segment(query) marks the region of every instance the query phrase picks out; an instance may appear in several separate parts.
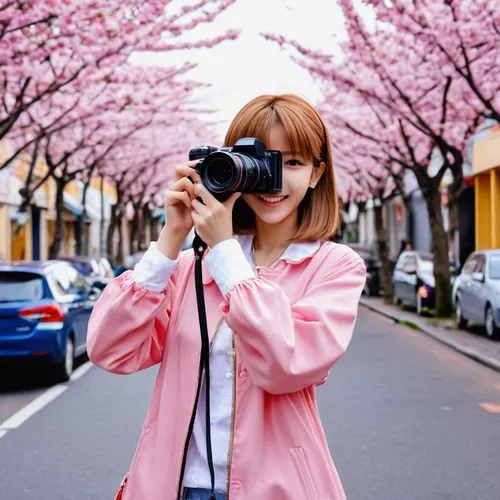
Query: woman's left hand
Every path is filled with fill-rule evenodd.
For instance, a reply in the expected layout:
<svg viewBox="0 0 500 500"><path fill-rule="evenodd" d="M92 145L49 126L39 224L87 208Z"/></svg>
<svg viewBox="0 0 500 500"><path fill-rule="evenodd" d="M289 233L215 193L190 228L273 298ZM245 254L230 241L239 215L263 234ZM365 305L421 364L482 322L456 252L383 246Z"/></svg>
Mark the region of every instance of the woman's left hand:
<svg viewBox="0 0 500 500"><path fill-rule="evenodd" d="M218 201L206 188L202 183L195 183L194 190L195 195L203 200L203 204L196 199L192 200L192 205L193 209L191 213L195 229L198 234L207 245L212 248L219 243L233 237L232 213L234 204L242 193L234 193L223 203Z"/></svg>

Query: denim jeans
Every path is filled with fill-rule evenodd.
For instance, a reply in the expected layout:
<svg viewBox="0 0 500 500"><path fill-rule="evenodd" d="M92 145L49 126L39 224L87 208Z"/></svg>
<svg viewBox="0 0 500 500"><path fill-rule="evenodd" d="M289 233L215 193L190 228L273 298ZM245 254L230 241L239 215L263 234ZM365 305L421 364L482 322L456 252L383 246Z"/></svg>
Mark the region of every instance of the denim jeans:
<svg viewBox="0 0 500 500"><path fill-rule="evenodd" d="M211 491L209 489L195 488L186 488L187 494L185 497L186 500L209 500ZM224 493L216 491L215 496L216 500L227 500L227 495Z"/></svg>

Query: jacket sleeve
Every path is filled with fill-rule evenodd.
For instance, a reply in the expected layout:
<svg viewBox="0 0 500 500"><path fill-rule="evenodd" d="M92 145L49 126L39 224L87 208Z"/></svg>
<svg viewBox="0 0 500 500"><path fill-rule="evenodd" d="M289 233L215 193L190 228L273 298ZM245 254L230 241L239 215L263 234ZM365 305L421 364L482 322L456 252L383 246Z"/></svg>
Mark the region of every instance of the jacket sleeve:
<svg viewBox="0 0 500 500"><path fill-rule="evenodd" d="M87 346L88 354L91 361L105 370L120 374L129 374L153 366L161 361L173 303L176 292L177 273L174 268L174 260L167 263L166 275L164 262L163 274L164 284L158 277L162 265L153 260L150 253L144 257L134 270L125 272L107 285L94 308L88 325Z"/></svg>
<svg viewBox="0 0 500 500"><path fill-rule="evenodd" d="M355 254L350 252L338 260L311 285L306 295L299 301L293 304L280 286L260 276L239 282L226 295L221 308L225 319L234 332L237 352L248 371L250 380L256 385L273 394L282 394L298 391L311 385L323 383L328 375L332 366L345 351L351 339L357 314L360 296L366 277L365 263Z"/></svg>

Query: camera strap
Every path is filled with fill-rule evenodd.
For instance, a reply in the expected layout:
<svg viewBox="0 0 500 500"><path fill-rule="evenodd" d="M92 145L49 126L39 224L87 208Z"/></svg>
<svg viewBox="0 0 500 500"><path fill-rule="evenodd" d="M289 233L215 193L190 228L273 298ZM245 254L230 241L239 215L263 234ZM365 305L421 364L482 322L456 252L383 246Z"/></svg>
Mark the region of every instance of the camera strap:
<svg viewBox="0 0 500 500"><path fill-rule="evenodd" d="M210 500L215 500L215 475L213 461L211 441L210 408L210 381L209 358L210 350L203 285L202 276L202 261L207 245L196 232L193 242L193 248L195 256L195 280L197 303L201 337L201 352L198 377L198 384L202 382L203 371L205 376L206 408L205 414L206 418L206 441L207 457L211 480L211 493Z"/></svg>

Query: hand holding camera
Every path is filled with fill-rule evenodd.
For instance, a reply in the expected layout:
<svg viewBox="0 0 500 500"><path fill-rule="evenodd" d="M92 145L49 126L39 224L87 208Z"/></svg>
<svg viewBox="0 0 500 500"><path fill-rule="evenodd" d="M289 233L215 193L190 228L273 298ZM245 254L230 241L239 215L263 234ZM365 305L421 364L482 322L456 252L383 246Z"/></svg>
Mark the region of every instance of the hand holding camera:
<svg viewBox="0 0 500 500"><path fill-rule="evenodd" d="M159 236L157 244L157 248L169 258L175 260L179 253L185 240L189 234L193 226L193 222L191 214L192 207L191 202L195 198L194 185L190 178L195 182L200 182L200 177L195 168L198 161L191 161L176 167L176 180L170 187L166 193L164 203L166 222Z"/></svg>
<svg viewBox="0 0 500 500"><path fill-rule="evenodd" d="M196 198L191 202L193 209L191 213L195 228L197 233L201 238L209 247L213 247L224 240L232 238L233 234L232 213L234 204L241 193L234 193L230 195L228 199L223 202L218 201L201 182L194 185L194 191Z"/></svg>
<svg viewBox="0 0 500 500"><path fill-rule="evenodd" d="M260 140L253 138L242 138L232 147L218 149L212 146L199 146L191 148L189 152L189 163L176 167L176 180L167 192L165 199L165 212L167 221L158 240L158 248L171 259L175 259L180 251L183 243L194 224L200 237L211 247L219 242L232 237L232 210L235 202L241 193L277 193L282 191L282 160L280 151L268 150Z"/></svg>

